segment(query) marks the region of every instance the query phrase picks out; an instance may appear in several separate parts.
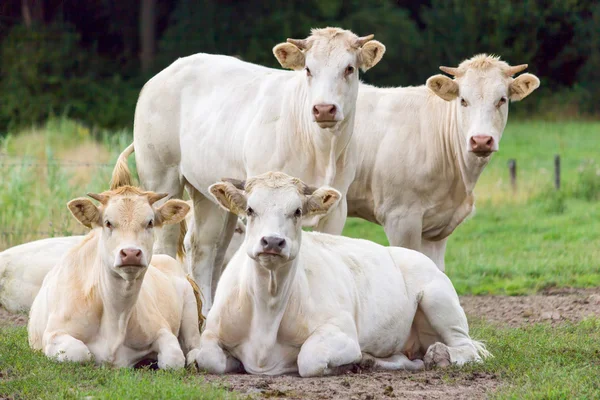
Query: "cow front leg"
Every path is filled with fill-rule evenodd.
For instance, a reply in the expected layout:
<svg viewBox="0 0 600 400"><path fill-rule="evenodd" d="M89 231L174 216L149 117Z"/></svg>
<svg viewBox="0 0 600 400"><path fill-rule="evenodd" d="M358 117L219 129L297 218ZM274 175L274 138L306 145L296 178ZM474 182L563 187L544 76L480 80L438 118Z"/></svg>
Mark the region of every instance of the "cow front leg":
<svg viewBox="0 0 600 400"><path fill-rule="evenodd" d="M45 341L44 352L47 357L52 358L60 362L68 361L82 363L87 362L92 360L93 356L88 347L81 341L65 333L60 334L47 334Z"/></svg>
<svg viewBox="0 0 600 400"><path fill-rule="evenodd" d="M157 352L158 364L159 369L177 369L185 367L185 358L177 338L170 330L163 328L159 330L157 339L154 344L154 350Z"/></svg>
<svg viewBox="0 0 600 400"><path fill-rule="evenodd" d="M346 328L352 329L340 329L338 325L328 324L316 330L305 342L302 346L298 358L298 370L301 377L311 377L333 375L343 372L343 367L360 362L362 356L355 328L346 324Z"/></svg>
<svg viewBox="0 0 600 400"><path fill-rule="evenodd" d="M421 252L433 260L437 267L443 272L445 271L445 257L446 245L448 238L445 238L438 241L431 241L424 239L422 241L422 245Z"/></svg>
<svg viewBox="0 0 600 400"><path fill-rule="evenodd" d="M199 369L214 374L222 374L243 371L243 367L240 361L233 357L220 346L218 338L211 330L205 330L201 337L201 346L196 358L196 362Z"/></svg>
<svg viewBox="0 0 600 400"><path fill-rule="evenodd" d="M409 214L391 214L387 216L383 225L387 237L390 245L391 246L403 247L418 251L421 251L422 243L422 213L411 213Z"/></svg>

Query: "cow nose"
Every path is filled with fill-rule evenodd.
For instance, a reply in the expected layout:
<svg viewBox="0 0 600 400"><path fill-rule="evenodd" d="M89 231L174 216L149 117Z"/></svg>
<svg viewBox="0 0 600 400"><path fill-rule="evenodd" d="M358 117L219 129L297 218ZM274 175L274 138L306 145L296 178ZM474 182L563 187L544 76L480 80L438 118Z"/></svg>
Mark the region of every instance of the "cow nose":
<svg viewBox="0 0 600 400"><path fill-rule="evenodd" d="M142 251L137 248L125 248L120 250L121 265L141 265L142 259Z"/></svg>
<svg viewBox="0 0 600 400"><path fill-rule="evenodd" d="M262 252L276 254L280 254L286 245L286 240L279 236L265 236L261 238Z"/></svg>
<svg viewBox="0 0 600 400"><path fill-rule="evenodd" d="M317 122L331 121L335 120L335 117L337 110L336 106L332 104L318 104L313 107L313 114Z"/></svg>
<svg viewBox="0 0 600 400"><path fill-rule="evenodd" d="M493 151L494 140L492 136L486 135L475 135L470 138L470 143L471 151L475 153L489 153Z"/></svg>

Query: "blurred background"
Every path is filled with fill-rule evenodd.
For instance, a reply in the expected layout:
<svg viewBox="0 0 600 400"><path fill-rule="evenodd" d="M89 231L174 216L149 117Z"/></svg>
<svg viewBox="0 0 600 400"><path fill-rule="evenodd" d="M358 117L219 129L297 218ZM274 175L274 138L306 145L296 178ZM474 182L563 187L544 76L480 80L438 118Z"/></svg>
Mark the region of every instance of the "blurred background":
<svg viewBox="0 0 600 400"><path fill-rule="evenodd" d="M236 55L249 62L279 67L272 53L273 46L289 37L305 38L312 27L341 26L361 35L372 33L387 46L386 56L378 66L362 77L367 82L384 86L421 85L430 76L437 73L439 64L453 66L479 52L498 54L511 64L529 63L529 71L541 77L542 88L516 111L518 115L535 115L546 119L593 117L600 111L600 77L600 2L589 0L492 0L484 2L465 0L301 0L0 0L0 134L16 128L44 121L51 114L68 116L98 127L118 128L131 126L136 98L145 81L179 57L201 52Z"/></svg>

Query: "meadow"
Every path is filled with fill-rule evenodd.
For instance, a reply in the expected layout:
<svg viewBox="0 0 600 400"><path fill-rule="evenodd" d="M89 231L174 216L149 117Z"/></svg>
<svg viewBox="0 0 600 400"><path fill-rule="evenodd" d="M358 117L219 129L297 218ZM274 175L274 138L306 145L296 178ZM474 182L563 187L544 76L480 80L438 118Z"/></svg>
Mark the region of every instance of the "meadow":
<svg viewBox="0 0 600 400"><path fill-rule="evenodd" d="M460 295L527 295L554 288L600 286L600 175L598 150L600 122L547 122L510 120L503 137L499 153L495 154L476 187L476 213L456 230L449 240L446 258L446 271ZM0 143L0 250L36 238L85 232L69 214L66 204L70 199L107 189L112 166L121 150L131 141L131 132L112 132L92 131L70 120L60 118L51 120L44 126L7 136ZM474 337L484 340L495 357L483 364L462 369L451 368L440 374L450 386L457 379L484 373L497 377L501 383L490 396L495 398L600 398L600 320L592 318L577 322L556 324L542 323L519 327L499 326L474 316L470 322ZM59 365L28 349L25 328L0 325L0 398L203 398L226 398L238 396L228 390L226 383L206 383L204 377L192 371L172 372L137 370L114 370L106 367ZM355 218L347 222L344 234L388 244L381 227ZM557 191L553 186L553 160L556 153L562 157L562 187ZM507 165L509 159L517 160L517 190L511 188ZM415 375L403 375L397 379L415 379Z"/></svg>

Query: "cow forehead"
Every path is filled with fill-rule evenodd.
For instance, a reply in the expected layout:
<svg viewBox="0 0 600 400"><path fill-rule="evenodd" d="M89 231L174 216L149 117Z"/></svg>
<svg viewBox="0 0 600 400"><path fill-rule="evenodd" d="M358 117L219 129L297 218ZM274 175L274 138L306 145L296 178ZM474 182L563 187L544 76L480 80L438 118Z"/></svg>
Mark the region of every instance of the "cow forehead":
<svg viewBox="0 0 600 400"><path fill-rule="evenodd" d="M154 211L148 200L145 196L116 196L111 198L104 208L104 216L111 219L119 225L122 226L134 225L142 223L154 215Z"/></svg>
<svg viewBox="0 0 600 400"><path fill-rule="evenodd" d="M260 188L267 188L276 189L289 187L295 189L299 194L302 193L306 185L300 180L281 172L269 172L250 178L246 181L245 188L246 193L250 194Z"/></svg>
<svg viewBox="0 0 600 400"><path fill-rule="evenodd" d="M333 54L338 58L346 55L350 57L357 54L359 49L356 43L358 36L349 31L336 28L313 29L311 36L307 39L308 43L307 58L311 59L331 59Z"/></svg>
<svg viewBox="0 0 600 400"><path fill-rule="evenodd" d="M484 98L491 96L505 95L511 79L505 75L500 69L478 70L472 70L467 70L464 75L455 79L459 84L461 95L467 95Z"/></svg>

